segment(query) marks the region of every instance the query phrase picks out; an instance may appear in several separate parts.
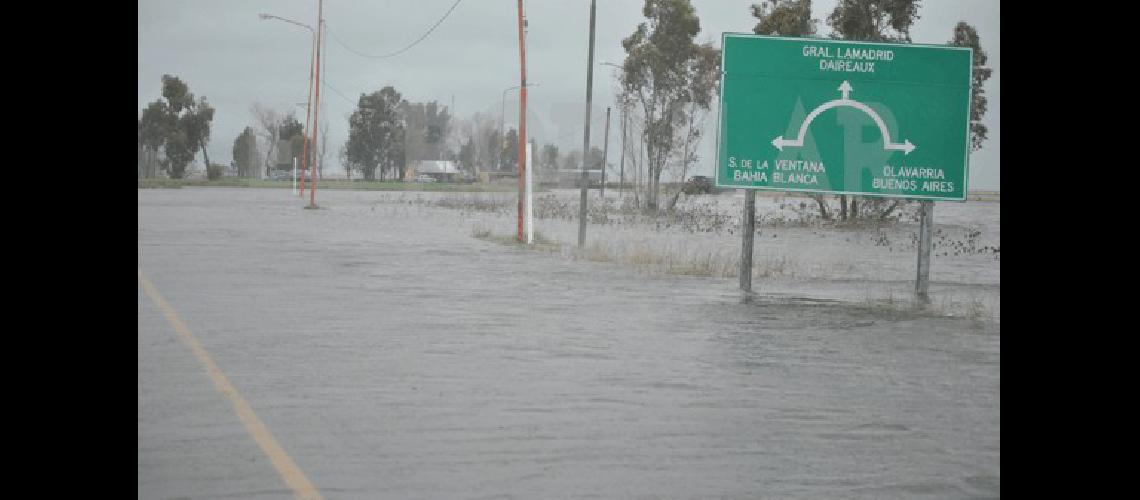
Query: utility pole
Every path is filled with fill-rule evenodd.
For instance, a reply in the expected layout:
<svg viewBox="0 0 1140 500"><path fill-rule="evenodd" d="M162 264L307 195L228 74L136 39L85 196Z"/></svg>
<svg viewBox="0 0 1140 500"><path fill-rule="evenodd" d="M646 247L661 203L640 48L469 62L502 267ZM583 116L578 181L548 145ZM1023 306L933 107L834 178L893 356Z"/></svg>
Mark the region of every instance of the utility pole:
<svg viewBox="0 0 1140 500"><path fill-rule="evenodd" d="M306 128L303 133L304 138L303 143L302 178L300 181L300 192L297 194L303 198L305 187L303 175L310 163L308 146L309 144L308 133L310 125L310 121L314 75L314 71L313 67L317 58L317 34L313 33L310 63L310 73L309 88L306 106ZM280 139L279 135L274 134L273 141L277 143ZM296 174L294 176L296 181Z"/></svg>
<svg viewBox="0 0 1140 500"><path fill-rule="evenodd" d="M523 6L523 0L518 0L519 49L520 53L520 125L518 151L518 169L519 175L518 188L517 221L517 240L524 243L524 208L526 165L527 161L526 154L527 147L526 136L526 101L527 93L526 79L525 36L525 22Z"/></svg>
<svg viewBox="0 0 1140 500"><path fill-rule="evenodd" d="M323 18L320 24L322 24L321 37L322 52L321 57L325 64L324 66L323 74L319 77L323 82L327 76L327 33L323 29ZM323 178L323 155L325 148L315 143L314 144L314 149L319 148L320 154L319 156L320 160L318 163L317 176ZM327 142L327 133L322 136L323 140ZM314 151L314 157L318 157L317 151ZM314 123L314 127L319 127L319 124ZM316 187L315 180L314 182L314 188Z"/></svg>
<svg viewBox="0 0 1140 500"><path fill-rule="evenodd" d="M588 179L587 166L590 138L589 134L590 128L590 118L592 102L592 83L595 29L596 0L591 0L590 14L589 45L586 88L586 107L584 129L584 144L582 154L581 186L580 190L579 231L578 244L579 248L583 248L585 243Z"/></svg>
<svg viewBox="0 0 1140 500"><path fill-rule="evenodd" d="M623 98L622 107L622 142L620 158L619 185L619 200L621 200L622 196L624 181L624 167L626 132L626 104Z"/></svg>
<svg viewBox="0 0 1140 500"><path fill-rule="evenodd" d="M324 31L323 14L323 0L319 0L318 15L318 23L316 71L317 78L315 88L315 103L313 113L313 125L319 124L320 94L321 82L319 78L321 58L320 59L321 37ZM312 184L310 191L310 203L309 208L317 208L315 201L315 194L317 186L317 180L314 174L316 170L315 165L311 163L310 172ZM318 137L317 132L318 127L313 126L313 145L316 146Z"/></svg>
<svg viewBox="0 0 1140 500"><path fill-rule="evenodd" d="M603 155L601 182L601 187L600 191L601 197L604 203L605 178L608 158L608 143L610 119L610 112L611 108L607 106L605 133Z"/></svg>

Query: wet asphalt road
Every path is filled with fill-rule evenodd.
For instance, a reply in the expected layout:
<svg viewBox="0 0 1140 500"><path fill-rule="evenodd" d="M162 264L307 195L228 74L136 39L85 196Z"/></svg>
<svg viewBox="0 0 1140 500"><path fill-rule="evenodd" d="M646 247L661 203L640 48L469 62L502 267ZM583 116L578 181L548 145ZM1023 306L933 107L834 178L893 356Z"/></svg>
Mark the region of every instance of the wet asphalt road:
<svg viewBox="0 0 1140 500"><path fill-rule="evenodd" d="M704 498L948 498L1000 496L1000 334L998 325L961 319L887 313L835 303L762 296L744 303L731 280L639 274L611 264L576 261L479 240L456 211L385 203L385 193L325 192L322 210L306 210L283 189L216 189L138 190L138 264L288 453L326 498ZM161 312L140 287L138 313L138 498L287 498L293 494Z"/></svg>

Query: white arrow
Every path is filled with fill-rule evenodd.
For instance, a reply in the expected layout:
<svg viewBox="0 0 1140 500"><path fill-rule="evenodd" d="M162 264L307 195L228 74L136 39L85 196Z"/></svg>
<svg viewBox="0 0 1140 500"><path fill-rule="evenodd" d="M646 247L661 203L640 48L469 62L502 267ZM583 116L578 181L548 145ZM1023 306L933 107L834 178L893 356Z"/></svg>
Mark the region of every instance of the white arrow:
<svg viewBox="0 0 1140 500"><path fill-rule="evenodd" d="M903 144L893 143L887 143L884 145L884 149L889 150L899 150L904 151L904 155L908 155L912 151L918 147L913 144L907 138Z"/></svg>
<svg viewBox="0 0 1140 500"><path fill-rule="evenodd" d="M819 115L830 108L842 106L852 107L864 112L876 123L882 134L885 150L894 150L903 151L905 156L918 147L907 139L902 143L892 143L890 139L890 132L880 116L871 108L865 104L848 98L849 94L853 89L846 79L837 89L842 93L842 98L824 103L813 110L804 120L799 130L797 139L793 140L784 139L782 135L777 137L771 141L772 145L782 152L784 146L802 147L810 123Z"/></svg>
<svg viewBox="0 0 1140 500"><path fill-rule="evenodd" d="M838 89L842 94L842 100L848 100L849 93L853 90L848 81L844 80Z"/></svg>

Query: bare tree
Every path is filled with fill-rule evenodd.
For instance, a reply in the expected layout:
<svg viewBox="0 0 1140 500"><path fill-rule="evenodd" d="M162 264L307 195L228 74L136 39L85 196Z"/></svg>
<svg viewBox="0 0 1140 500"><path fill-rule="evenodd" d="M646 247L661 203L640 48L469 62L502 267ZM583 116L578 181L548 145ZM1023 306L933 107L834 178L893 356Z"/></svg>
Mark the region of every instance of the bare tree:
<svg viewBox="0 0 1140 500"><path fill-rule="evenodd" d="M682 146L678 151L677 163L681 166L681 174L678 183L668 206L668 210L673 210L683 189L689 167L697 161L698 157L696 152L701 138L701 131L708 111L699 106L690 104L684 108L686 126L678 139Z"/></svg>
<svg viewBox="0 0 1140 500"><path fill-rule="evenodd" d="M699 19L689 0L645 0L643 11L647 22L640 23L634 33L621 41L627 55L622 67L622 84L625 91L641 109L644 125L643 136L646 148L649 186L646 193L647 209L656 211L659 207L660 177L667 162L681 145L675 141L679 128L684 129L685 109L693 105L707 109L718 92L720 72L720 51L709 42L698 44L693 41L700 29Z"/></svg>
<svg viewBox="0 0 1140 500"><path fill-rule="evenodd" d="M264 164L264 175L269 176L272 166L271 159L276 147L278 140L278 134L282 116L278 111L274 109L259 103L254 103L251 107L250 111L254 118L256 126L255 130L258 136L264 139L267 145L265 153Z"/></svg>

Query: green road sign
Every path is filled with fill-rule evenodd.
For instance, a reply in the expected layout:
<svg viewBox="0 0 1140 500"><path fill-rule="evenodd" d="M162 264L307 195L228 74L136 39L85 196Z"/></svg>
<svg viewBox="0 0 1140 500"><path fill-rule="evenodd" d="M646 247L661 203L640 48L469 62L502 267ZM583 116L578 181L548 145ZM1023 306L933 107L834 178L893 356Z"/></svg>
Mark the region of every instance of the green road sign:
<svg viewBox="0 0 1140 500"><path fill-rule="evenodd" d="M724 33L722 48L722 83L716 185L722 187L964 201L967 193L968 138L972 52L969 48L927 45L871 43Z"/></svg>

